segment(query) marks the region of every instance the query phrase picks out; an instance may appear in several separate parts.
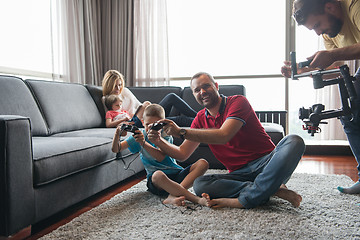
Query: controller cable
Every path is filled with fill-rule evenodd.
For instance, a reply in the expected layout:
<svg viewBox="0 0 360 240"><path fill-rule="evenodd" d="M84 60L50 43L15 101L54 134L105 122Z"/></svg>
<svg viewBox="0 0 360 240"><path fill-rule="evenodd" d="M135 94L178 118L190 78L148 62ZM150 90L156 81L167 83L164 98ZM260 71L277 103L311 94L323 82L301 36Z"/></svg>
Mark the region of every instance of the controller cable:
<svg viewBox="0 0 360 240"><path fill-rule="evenodd" d="M159 199L162 205L163 205L167 208L174 210L178 209L181 213L182 214L186 214L191 215L194 211L201 210L202 210L203 206L199 204L191 203L191 206L188 205L184 206L186 208L183 210L175 206L170 206L162 202L166 199L162 199L164 198L159 197Z"/></svg>
<svg viewBox="0 0 360 240"><path fill-rule="evenodd" d="M124 169L132 171L135 175L136 177L137 175L137 174L134 170L130 168L130 165L137 159L140 154L144 149L145 142L148 138L149 131L151 130L150 128L144 137L144 140L142 144L141 145L141 149L135 156L132 160L131 159L127 165L126 165L125 161L122 156L121 151L121 143L120 138L121 140L121 134L122 134L124 130L122 128L121 131L119 134L120 137L119 138L118 147L119 145L119 151L116 157L118 159L122 161L124 165Z"/></svg>

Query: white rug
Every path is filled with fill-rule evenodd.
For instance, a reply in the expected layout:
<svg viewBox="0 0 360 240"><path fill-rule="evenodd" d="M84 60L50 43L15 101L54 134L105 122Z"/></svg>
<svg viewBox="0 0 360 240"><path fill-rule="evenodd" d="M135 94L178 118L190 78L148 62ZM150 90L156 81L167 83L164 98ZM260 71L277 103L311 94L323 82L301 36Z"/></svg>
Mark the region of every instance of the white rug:
<svg viewBox="0 0 360 240"><path fill-rule="evenodd" d="M265 205L251 210L239 209L221 209L215 210L205 207L194 210L186 210L182 207L167 207L162 204L159 198L146 191L145 180L131 188L119 194L108 201L76 218L72 221L43 237L42 239L172 239L329 239L360 239L360 195L347 195L339 193L336 188L338 185L349 186L354 183L349 177L342 175L322 175L295 173L288 183L288 187L302 195L303 201L300 208L293 208L289 203L274 197ZM196 207L190 203L189 206Z"/></svg>

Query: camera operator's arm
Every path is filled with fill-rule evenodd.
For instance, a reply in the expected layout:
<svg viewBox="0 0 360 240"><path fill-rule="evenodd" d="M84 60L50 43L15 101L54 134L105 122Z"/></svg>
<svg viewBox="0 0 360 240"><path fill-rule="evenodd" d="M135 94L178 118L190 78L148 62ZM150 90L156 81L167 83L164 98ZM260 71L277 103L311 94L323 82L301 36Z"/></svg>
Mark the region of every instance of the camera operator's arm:
<svg viewBox="0 0 360 240"><path fill-rule="evenodd" d="M134 134L135 141L139 143L143 148L145 150L157 161L160 162L164 160L166 156L162 151L152 146L152 145L145 141L145 139L143 133L139 130L137 130L135 136Z"/></svg>
<svg viewBox="0 0 360 240"><path fill-rule="evenodd" d="M345 61L350 60L360 59L360 43L359 43L349 46L341 48L337 48L321 51L316 52L313 56L309 57L314 60L311 62L310 67L327 68L335 63L336 65L340 66L342 64L336 64L336 62L340 61L341 62Z"/></svg>

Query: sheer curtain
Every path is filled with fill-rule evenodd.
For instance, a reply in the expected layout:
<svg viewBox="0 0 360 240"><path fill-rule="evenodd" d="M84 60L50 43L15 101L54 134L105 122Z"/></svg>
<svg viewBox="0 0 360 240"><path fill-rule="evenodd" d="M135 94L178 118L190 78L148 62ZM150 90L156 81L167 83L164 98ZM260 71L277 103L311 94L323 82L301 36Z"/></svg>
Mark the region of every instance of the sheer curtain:
<svg viewBox="0 0 360 240"><path fill-rule="evenodd" d="M341 99L339 92L339 85L330 85L316 91L316 103L320 103L325 105L325 110L329 110L338 109L342 107ZM329 124L320 124L320 128L322 129L321 134L317 134L317 138L321 140L347 140L346 135L343 130L342 124L338 118L334 118L323 120ZM344 63L348 65L350 69L350 73L353 74L355 67L354 61L348 61ZM319 41L319 49L324 49L323 41Z"/></svg>
<svg viewBox="0 0 360 240"><path fill-rule="evenodd" d="M169 83L168 45L167 32L167 17L166 0L154 0L150 1L146 0L135 0L134 3L134 78L134 86L161 86L170 84Z"/></svg>
<svg viewBox="0 0 360 240"><path fill-rule="evenodd" d="M99 25L100 21L100 1L85 1L81 0L67 1L53 1L52 11L53 21L52 27L53 29L53 66L54 72L61 73L61 80L68 82L94 84L98 84L98 79L102 76L101 65L101 55L102 55L100 43L101 34ZM55 75L54 78L60 77Z"/></svg>
<svg viewBox="0 0 360 240"><path fill-rule="evenodd" d="M342 106L341 102L338 85L330 85L332 86L327 86L322 89L316 91L316 102L325 105L325 110L329 110L338 109ZM316 137L322 140L345 140L347 139L345 134L341 123L339 119L335 118L330 118L332 119L327 119L322 121L329 123L327 124L321 124L318 126L322 129L321 134L317 134Z"/></svg>

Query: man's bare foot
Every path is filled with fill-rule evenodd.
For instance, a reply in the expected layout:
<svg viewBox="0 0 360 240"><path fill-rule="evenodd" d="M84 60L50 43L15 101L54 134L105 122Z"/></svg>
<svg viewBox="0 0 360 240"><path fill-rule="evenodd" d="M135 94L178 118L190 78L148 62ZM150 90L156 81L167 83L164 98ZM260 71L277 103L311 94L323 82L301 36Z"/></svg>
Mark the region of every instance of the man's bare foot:
<svg viewBox="0 0 360 240"><path fill-rule="evenodd" d="M288 201L295 207L299 207L302 200L302 199L301 195L300 195L294 191L287 189L288 188L284 185L286 187L283 187L283 185L279 188L279 190L275 193L275 197L276 196L283 199Z"/></svg>
<svg viewBox="0 0 360 240"><path fill-rule="evenodd" d="M204 197L203 195L199 200L198 203L199 204L203 206L208 206L209 208L208 201L209 198L210 199L208 195L207 194L208 198L208 199Z"/></svg>
<svg viewBox="0 0 360 240"><path fill-rule="evenodd" d="M185 206L185 198L184 196L176 197L172 195L170 195L162 202L165 204L171 204L177 206Z"/></svg>
<svg viewBox="0 0 360 240"><path fill-rule="evenodd" d="M212 205L213 201L211 200L209 195L206 193L202 193L202 200L203 198L206 202L206 206L211 207L212 207Z"/></svg>
<svg viewBox="0 0 360 240"><path fill-rule="evenodd" d="M207 203L207 207L208 206L212 208L222 208L226 207L237 208L243 208L243 207L240 203L237 198L224 198L210 199L210 197L207 193L203 193L202 196L202 197L206 199Z"/></svg>

